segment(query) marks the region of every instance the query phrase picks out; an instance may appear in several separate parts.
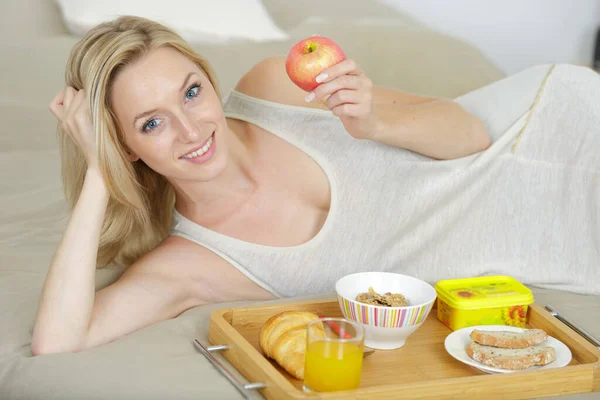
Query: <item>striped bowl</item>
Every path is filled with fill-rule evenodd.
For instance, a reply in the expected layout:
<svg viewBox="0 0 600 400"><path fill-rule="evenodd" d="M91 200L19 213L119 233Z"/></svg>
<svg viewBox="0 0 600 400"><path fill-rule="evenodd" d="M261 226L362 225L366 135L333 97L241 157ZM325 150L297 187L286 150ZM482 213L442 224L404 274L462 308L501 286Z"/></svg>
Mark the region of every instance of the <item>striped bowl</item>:
<svg viewBox="0 0 600 400"><path fill-rule="evenodd" d="M348 275L340 279L336 284L336 290L340 307L345 318L359 323L365 327L365 345L372 348L381 349L392 349L402 347L407 339L426 319L434 304L437 295L435 290L430 284L413 277L400 274L384 272L365 272ZM387 292L404 294L410 304L405 307L390 307L370 305L354 301L359 293L368 291L368 287L372 287L376 292L382 294Z"/></svg>

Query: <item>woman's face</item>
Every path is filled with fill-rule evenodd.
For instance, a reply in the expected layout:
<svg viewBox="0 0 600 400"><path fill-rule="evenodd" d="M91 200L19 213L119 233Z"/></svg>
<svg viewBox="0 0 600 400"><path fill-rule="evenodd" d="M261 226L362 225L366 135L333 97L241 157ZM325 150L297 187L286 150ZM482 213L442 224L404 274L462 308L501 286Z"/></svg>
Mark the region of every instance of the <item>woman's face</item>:
<svg viewBox="0 0 600 400"><path fill-rule="evenodd" d="M124 68L115 78L111 96L112 104L132 160L140 159L155 171L173 181L209 181L220 174L227 164L228 153L225 139L228 133L228 129L220 100L210 82L197 65L173 48L165 47L153 51L138 61Z"/></svg>

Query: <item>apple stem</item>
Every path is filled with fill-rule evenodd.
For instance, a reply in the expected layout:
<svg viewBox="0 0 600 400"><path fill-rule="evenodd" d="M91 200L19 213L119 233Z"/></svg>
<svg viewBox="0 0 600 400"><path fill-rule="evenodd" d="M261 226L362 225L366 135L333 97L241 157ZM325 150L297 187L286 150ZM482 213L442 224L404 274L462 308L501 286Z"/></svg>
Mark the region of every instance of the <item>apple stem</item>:
<svg viewBox="0 0 600 400"><path fill-rule="evenodd" d="M310 43L307 47L305 51L305 54L311 53L316 50L316 44L314 43Z"/></svg>

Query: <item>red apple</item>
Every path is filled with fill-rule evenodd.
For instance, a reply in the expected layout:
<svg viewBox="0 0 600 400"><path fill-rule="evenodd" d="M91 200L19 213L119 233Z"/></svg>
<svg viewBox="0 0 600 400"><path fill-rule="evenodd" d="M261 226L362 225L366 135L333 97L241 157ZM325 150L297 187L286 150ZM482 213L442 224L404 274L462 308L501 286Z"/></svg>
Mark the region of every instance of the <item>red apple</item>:
<svg viewBox="0 0 600 400"><path fill-rule="evenodd" d="M319 84L315 79L323 70L332 66L346 59L346 57L341 47L332 40L326 37L314 35L300 41L291 48L286 59L286 71L290 79L298 86L305 91L309 92L316 88Z"/></svg>

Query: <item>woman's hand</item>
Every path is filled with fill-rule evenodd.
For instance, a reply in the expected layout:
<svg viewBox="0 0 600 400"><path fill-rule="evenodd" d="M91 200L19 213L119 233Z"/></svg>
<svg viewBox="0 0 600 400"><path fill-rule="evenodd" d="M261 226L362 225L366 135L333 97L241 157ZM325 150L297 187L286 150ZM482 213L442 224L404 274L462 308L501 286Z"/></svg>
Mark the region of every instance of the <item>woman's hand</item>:
<svg viewBox="0 0 600 400"><path fill-rule="evenodd" d="M84 155L89 169L97 167L97 163L96 140L90 113L84 90L77 91L72 87L67 87L58 93L49 105L50 110L59 121L63 130L65 131Z"/></svg>
<svg viewBox="0 0 600 400"><path fill-rule="evenodd" d="M358 139L372 139L375 133L376 125L376 120L373 103L373 86L371 81L353 59L347 59L333 66L322 71L317 77L317 82L322 83L305 97L307 102L325 99L324 104L331 110L334 115L338 116L349 134Z"/></svg>

